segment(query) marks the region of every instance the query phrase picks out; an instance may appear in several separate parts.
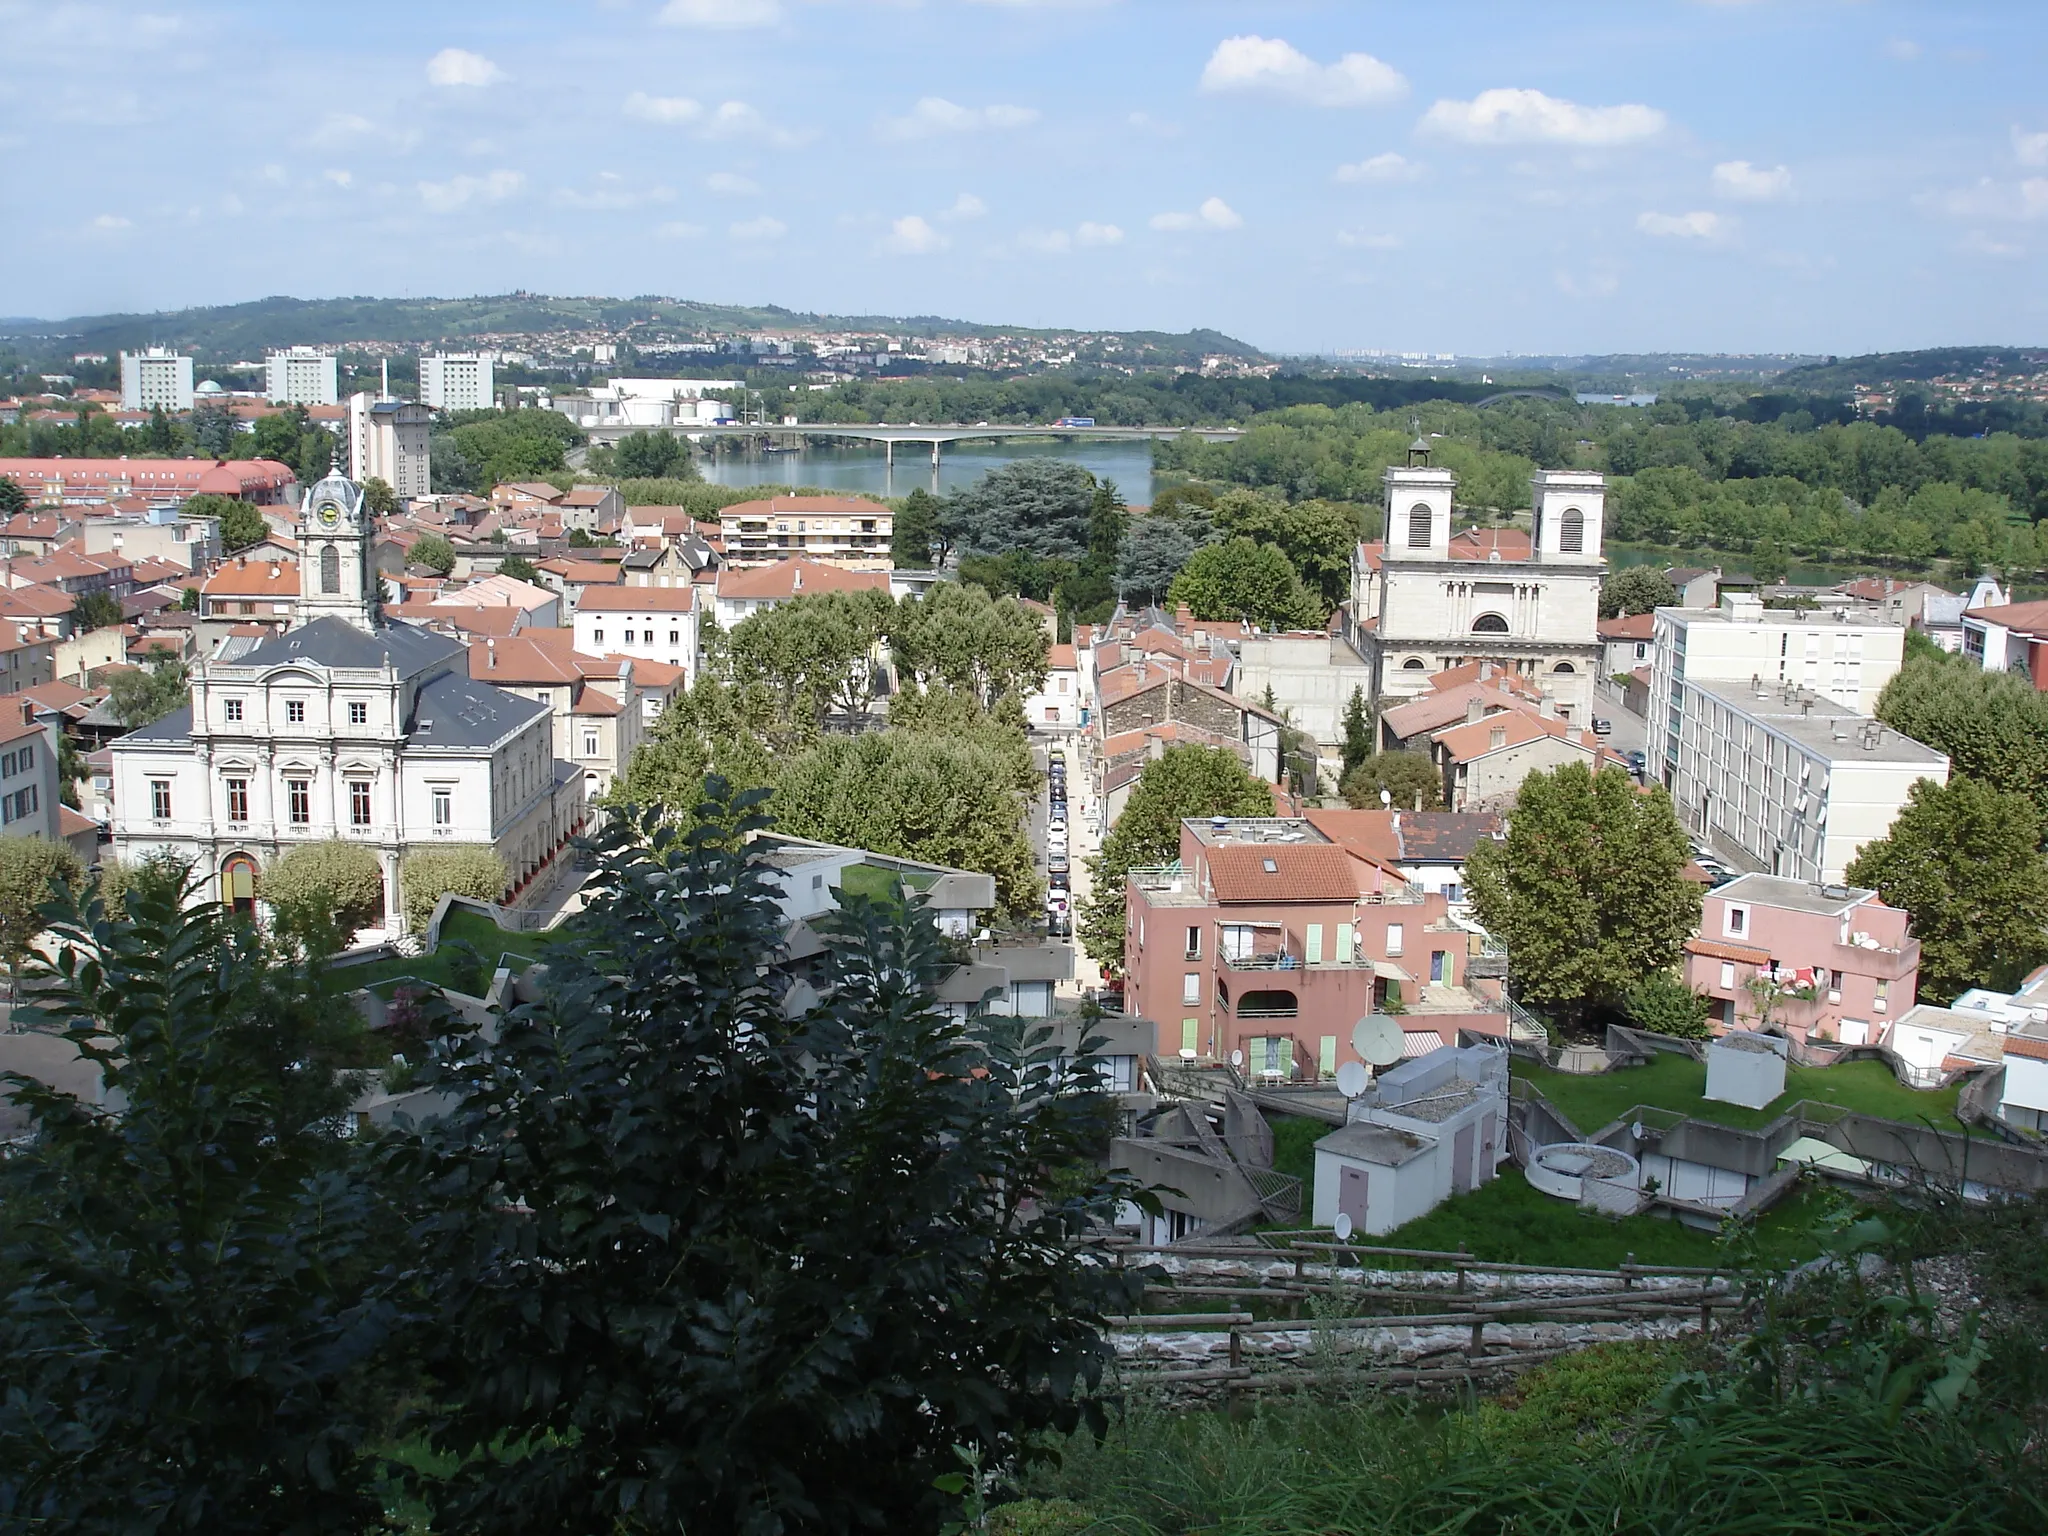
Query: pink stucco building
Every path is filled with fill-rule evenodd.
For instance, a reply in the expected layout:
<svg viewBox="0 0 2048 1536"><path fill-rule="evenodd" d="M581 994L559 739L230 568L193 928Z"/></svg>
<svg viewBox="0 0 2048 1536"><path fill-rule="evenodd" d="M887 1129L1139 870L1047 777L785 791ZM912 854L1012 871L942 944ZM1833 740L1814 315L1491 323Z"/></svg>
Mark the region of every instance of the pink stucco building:
<svg viewBox="0 0 2048 1536"><path fill-rule="evenodd" d="M1352 1058L1351 1036L1357 1020L1395 997L1410 1012L1403 1022L1417 1050L1455 1041L1457 1027L1476 1027L1462 1013L1475 1005L1463 988L1471 935L1448 922L1446 897L1409 883L1398 870L1294 817L1184 821L1176 863L1129 872L1125 957L1126 1011L1159 1021L1159 1052L1226 1061L1239 1051L1246 1075L1314 1079Z"/></svg>
<svg viewBox="0 0 2048 1536"><path fill-rule="evenodd" d="M1714 1020L1718 1030L1779 1025L1795 1039L1830 1039L1853 1045L1877 1043L1889 1023L1915 1003L1920 944L1908 931L1909 914L1884 904L1873 891L1751 873L1706 893L1699 935L1686 945L1685 978L1689 986L1715 1000Z"/></svg>

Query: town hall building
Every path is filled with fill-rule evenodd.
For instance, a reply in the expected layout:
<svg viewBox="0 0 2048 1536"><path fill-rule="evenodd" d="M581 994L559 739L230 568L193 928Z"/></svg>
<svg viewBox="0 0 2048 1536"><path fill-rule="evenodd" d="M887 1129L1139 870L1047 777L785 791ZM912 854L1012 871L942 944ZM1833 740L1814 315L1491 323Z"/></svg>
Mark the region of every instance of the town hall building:
<svg viewBox="0 0 2048 1536"><path fill-rule="evenodd" d="M1345 635L1368 664L1375 707L1395 705L1424 691L1432 674L1476 661L1489 661L1534 683L1555 698L1559 716L1582 724L1590 720L1602 651L1598 633L1599 588L1607 568L1602 549L1605 482L1600 473L1544 470L1532 478L1532 529L1453 530L1454 473L1430 465L1428 444L1419 441L1410 449L1407 464L1385 470L1385 537L1356 546Z"/></svg>
<svg viewBox="0 0 2048 1536"><path fill-rule="evenodd" d="M253 903L258 869L295 845L335 837L375 849L383 871L386 931L396 934L405 925L399 866L413 849L465 845L490 846L504 859L515 890L566 844L584 817L582 774L554 757L554 730L548 705L471 678L462 641L383 617L370 549L374 531L358 485L335 473L308 492L300 518L301 589L288 630L270 638L233 637L193 669L191 706L112 742L115 853L130 862L164 851L190 861L206 880L205 895L246 909Z"/></svg>

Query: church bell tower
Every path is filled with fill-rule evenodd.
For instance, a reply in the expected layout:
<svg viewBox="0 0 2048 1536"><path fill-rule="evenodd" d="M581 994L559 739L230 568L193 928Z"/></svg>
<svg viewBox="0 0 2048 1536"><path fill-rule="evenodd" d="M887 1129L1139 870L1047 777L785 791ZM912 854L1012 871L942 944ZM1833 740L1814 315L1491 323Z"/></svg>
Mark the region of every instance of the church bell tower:
<svg viewBox="0 0 2048 1536"><path fill-rule="evenodd" d="M294 620L301 625L323 617L337 617L369 632L381 624L380 583L370 563L371 525L360 488L340 473L332 473L314 485L304 500L297 534L300 550L300 592Z"/></svg>

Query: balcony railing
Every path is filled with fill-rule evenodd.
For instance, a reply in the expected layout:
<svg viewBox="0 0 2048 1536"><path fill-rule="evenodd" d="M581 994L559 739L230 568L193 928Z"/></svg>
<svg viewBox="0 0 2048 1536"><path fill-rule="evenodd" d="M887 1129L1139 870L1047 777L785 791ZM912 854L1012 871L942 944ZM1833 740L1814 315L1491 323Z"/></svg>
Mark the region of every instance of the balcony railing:
<svg viewBox="0 0 2048 1536"><path fill-rule="evenodd" d="M1349 970L1371 970L1375 962L1366 955L1344 960L1334 957L1309 961L1292 952L1274 952L1233 957L1224 955L1223 964L1232 971L1279 971L1344 969Z"/></svg>
<svg viewBox="0 0 2048 1536"><path fill-rule="evenodd" d="M1243 1020L1261 1020L1295 1018L1299 1016L1299 1010L1298 1006L1271 1006L1239 1007L1234 1010L1234 1017Z"/></svg>

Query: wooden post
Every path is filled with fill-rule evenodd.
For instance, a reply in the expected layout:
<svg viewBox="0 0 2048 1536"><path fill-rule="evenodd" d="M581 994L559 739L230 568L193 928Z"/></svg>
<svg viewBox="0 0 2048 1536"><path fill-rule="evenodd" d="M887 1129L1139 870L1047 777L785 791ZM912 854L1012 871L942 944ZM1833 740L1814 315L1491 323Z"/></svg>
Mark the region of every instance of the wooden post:
<svg viewBox="0 0 2048 1536"><path fill-rule="evenodd" d="M1703 1337L1710 1337L1712 1330L1712 1305L1710 1300L1703 1299L1700 1306L1701 1326Z"/></svg>
<svg viewBox="0 0 2048 1536"><path fill-rule="evenodd" d="M1228 1335L1228 1363L1234 1373L1243 1364L1242 1337L1237 1324L1233 1322ZM1233 1375L1227 1386L1227 1406L1232 1418L1240 1415L1243 1401L1238 1379Z"/></svg>
<svg viewBox="0 0 2048 1536"><path fill-rule="evenodd" d="M1633 1278L1634 1255L1632 1251L1627 1253L1621 1266L1621 1275L1623 1290L1632 1290Z"/></svg>
<svg viewBox="0 0 2048 1536"><path fill-rule="evenodd" d="M1464 1293L1467 1289L1468 1273L1462 1262L1455 1263L1456 1275L1456 1288L1459 1293ZM1461 1240L1457 1251L1462 1257L1467 1251L1466 1244Z"/></svg>
<svg viewBox="0 0 2048 1536"><path fill-rule="evenodd" d="M1468 1351L1468 1359L1476 1361L1484 1358L1484 1346L1483 1335L1486 1324L1484 1315L1474 1316L1471 1327L1471 1333Z"/></svg>

